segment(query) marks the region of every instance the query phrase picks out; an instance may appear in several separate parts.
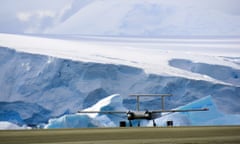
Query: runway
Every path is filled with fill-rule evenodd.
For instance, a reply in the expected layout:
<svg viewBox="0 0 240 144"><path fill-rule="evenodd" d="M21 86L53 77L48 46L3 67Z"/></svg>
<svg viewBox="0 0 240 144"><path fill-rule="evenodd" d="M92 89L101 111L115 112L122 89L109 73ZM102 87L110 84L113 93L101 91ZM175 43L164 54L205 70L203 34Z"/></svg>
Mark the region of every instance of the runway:
<svg viewBox="0 0 240 144"><path fill-rule="evenodd" d="M59 129L37 130L8 130L0 131L0 143L7 144L17 144L21 143L28 144L71 144L109 144L137 144L141 143L148 144L157 144L161 143L168 144L181 144L185 143L198 144L212 143L210 144L219 143L230 143L228 144L240 143L240 126L226 126L212 127L167 127L145 128L100 128L78 129Z"/></svg>

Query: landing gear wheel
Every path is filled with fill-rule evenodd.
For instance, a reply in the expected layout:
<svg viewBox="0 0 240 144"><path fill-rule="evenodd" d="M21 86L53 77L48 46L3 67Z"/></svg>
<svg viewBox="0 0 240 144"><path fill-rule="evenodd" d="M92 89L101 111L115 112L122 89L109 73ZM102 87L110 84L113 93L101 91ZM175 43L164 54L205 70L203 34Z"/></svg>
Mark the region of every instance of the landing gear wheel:
<svg viewBox="0 0 240 144"><path fill-rule="evenodd" d="M156 124L154 119L153 122L153 126L156 127Z"/></svg>
<svg viewBox="0 0 240 144"><path fill-rule="evenodd" d="M129 126L132 127L133 126L131 120L129 120Z"/></svg>

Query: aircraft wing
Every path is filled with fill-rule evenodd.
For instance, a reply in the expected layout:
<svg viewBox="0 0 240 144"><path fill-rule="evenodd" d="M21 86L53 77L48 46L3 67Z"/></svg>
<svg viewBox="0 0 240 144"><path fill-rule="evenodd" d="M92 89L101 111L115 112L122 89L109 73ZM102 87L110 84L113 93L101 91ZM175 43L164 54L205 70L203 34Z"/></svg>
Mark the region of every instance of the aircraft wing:
<svg viewBox="0 0 240 144"><path fill-rule="evenodd" d="M179 110L173 110L175 109L169 110L153 110L152 113L156 113L169 112L186 112L199 111L207 111L210 109L206 108L201 108L203 109L193 109Z"/></svg>
<svg viewBox="0 0 240 144"><path fill-rule="evenodd" d="M95 113L108 114L117 114L128 113L125 111L78 111L78 113Z"/></svg>

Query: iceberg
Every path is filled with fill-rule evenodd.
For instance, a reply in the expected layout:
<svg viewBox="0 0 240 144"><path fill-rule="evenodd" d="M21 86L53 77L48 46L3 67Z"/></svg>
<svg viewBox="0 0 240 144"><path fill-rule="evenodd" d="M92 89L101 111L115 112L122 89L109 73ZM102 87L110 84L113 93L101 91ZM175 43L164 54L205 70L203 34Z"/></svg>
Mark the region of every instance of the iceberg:
<svg viewBox="0 0 240 144"><path fill-rule="evenodd" d="M190 112L172 113L168 113L164 115L160 118L156 119L156 123L157 123L161 126L165 126L167 125L167 121L173 121L175 127L176 126L192 126L221 125L239 125L240 123L240 115L234 114L227 114L218 109L212 98L212 96L207 96L200 99L186 105L176 108L176 109L180 110L187 109L204 108L204 107L209 109L208 111L198 112Z"/></svg>
<svg viewBox="0 0 240 144"><path fill-rule="evenodd" d="M200 99L183 106L176 108L177 110L189 109L208 108L208 111L198 112L190 112L168 113L163 113L161 117L155 120L157 126L167 126L167 121L173 121L173 126L197 126L220 125L236 125L240 124L240 115L236 115L226 114L222 113L216 106L211 96L207 96ZM112 114L101 114L95 113L97 114L75 114L65 115L59 118L54 119L50 119L48 124L44 128L70 128L91 127L117 127L119 122L124 120L124 114L121 118L121 115L117 116L113 116ZM84 110L89 111L120 110L127 110L123 106L122 99L120 95L114 94L103 99L91 107ZM152 126L152 121L143 120L140 125ZM125 120L127 119L125 116Z"/></svg>
<svg viewBox="0 0 240 144"><path fill-rule="evenodd" d="M72 128L91 127L116 127L119 120L119 117L117 116L107 115L95 113L93 114L82 114L78 113L76 114L68 114L63 116L59 118L51 119L49 120L48 124L46 124L44 128ZM108 111L125 110L125 109L122 104L122 97L118 94L114 94L112 95L107 97L101 100L94 105L84 110L89 111Z"/></svg>

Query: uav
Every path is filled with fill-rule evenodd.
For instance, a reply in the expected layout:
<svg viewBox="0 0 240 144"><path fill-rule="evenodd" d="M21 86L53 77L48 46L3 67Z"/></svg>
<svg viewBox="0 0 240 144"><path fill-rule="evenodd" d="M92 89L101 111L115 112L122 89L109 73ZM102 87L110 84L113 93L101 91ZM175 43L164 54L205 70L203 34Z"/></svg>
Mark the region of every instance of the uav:
<svg viewBox="0 0 240 144"><path fill-rule="evenodd" d="M153 126L156 127L155 119L161 117L161 113L168 112L172 113L177 112L190 112L203 111L207 111L208 109L209 108L192 109L178 110L170 109L168 110L164 109L164 97L169 96L173 96L170 94L132 94L128 96L135 96L136 98L136 109L135 111L131 110L127 111L78 111L78 113L94 113L111 114L126 114L128 121L129 119L129 124L131 128L132 126L132 120L152 120L153 122ZM148 111L150 110L140 111L140 105L139 101L140 97L144 97L145 96L161 96L161 103L162 109L158 110L154 110ZM138 126L140 126L140 122L138 122Z"/></svg>

